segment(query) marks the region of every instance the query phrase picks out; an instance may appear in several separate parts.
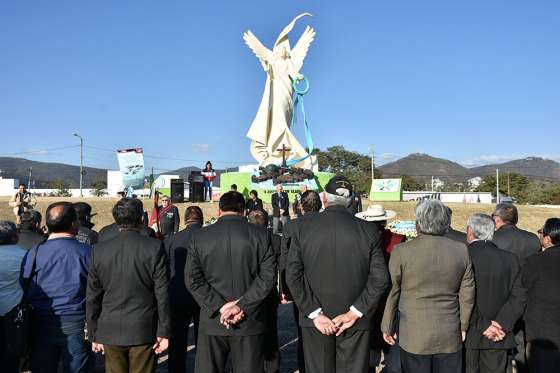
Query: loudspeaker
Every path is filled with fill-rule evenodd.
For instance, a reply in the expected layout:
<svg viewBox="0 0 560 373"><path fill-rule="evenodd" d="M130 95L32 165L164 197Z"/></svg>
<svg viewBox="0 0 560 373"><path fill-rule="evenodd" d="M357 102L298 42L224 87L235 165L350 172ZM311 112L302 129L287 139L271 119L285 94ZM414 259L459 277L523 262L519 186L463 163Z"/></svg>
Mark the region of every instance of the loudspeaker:
<svg viewBox="0 0 560 373"><path fill-rule="evenodd" d="M191 172L188 178L189 183L193 183L194 182L199 183L203 183L204 179L201 173L201 171L191 171Z"/></svg>
<svg viewBox="0 0 560 373"><path fill-rule="evenodd" d="M170 194L171 194L170 198L172 203L181 203L185 202L184 193L184 183L183 179L172 179L170 182L171 190Z"/></svg>
<svg viewBox="0 0 560 373"><path fill-rule="evenodd" d="M204 194L203 183L201 182L190 182L189 185L189 201L193 203L204 202Z"/></svg>

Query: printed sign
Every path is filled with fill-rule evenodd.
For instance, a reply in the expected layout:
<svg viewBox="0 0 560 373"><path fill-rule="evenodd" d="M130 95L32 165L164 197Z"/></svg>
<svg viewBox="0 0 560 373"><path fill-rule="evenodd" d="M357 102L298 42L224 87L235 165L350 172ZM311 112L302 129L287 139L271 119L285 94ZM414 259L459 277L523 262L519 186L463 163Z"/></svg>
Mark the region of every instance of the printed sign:
<svg viewBox="0 0 560 373"><path fill-rule="evenodd" d="M131 149L117 150L119 166L122 176L122 184L125 190L130 187L135 188L144 188L145 174L143 152L142 148Z"/></svg>

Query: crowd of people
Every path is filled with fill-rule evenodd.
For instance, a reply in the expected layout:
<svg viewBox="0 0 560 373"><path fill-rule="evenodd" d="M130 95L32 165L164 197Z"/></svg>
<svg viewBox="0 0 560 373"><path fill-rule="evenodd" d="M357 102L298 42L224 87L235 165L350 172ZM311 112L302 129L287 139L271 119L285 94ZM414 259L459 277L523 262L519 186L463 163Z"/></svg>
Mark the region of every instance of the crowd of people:
<svg viewBox="0 0 560 373"><path fill-rule="evenodd" d="M438 200L424 200L415 207L417 238L408 239L387 229L386 222L397 215L376 204L359 213L361 202L348 179L335 175L320 194L303 186L292 207L295 219L290 217L290 200L280 184L272 197L271 218L254 190L248 199L233 189L219 199L219 220L205 227L203 213L199 206L189 206L184 213L185 229L179 230L178 210L165 198L155 207L149 220L140 199L122 197L112 209L114 223L96 232L91 222L92 208L86 203L55 202L45 212L46 230L41 227L42 216L30 206L24 188L20 188L17 223L0 221L0 365L5 373L19 373L26 358L9 353L9 323L13 322L13 310L23 301L33 306L28 369L34 373L55 372L62 366L64 372L88 372L93 353L103 354L106 372L155 372L159 355L167 351L169 373L185 373L188 335L192 323L196 342L195 373L225 372L228 366L235 372L280 372L277 315L279 304L293 303L298 336L298 363L300 373L364 373L382 363L387 373L455 373L524 372L537 373L558 372L560 362L560 218L548 218L536 235L518 228L518 212L514 204L498 204L492 216L476 213L469 218L465 233L451 229L451 210Z"/></svg>

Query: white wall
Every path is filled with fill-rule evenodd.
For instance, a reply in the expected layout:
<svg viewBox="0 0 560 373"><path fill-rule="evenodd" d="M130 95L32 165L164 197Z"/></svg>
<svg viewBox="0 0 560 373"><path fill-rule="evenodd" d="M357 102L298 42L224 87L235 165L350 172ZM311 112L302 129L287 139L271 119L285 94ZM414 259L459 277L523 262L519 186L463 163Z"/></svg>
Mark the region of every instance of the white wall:
<svg viewBox="0 0 560 373"><path fill-rule="evenodd" d="M416 201L424 199L437 199L445 203L481 203L492 204L492 193L460 192L446 192L412 191L403 191L403 201Z"/></svg>
<svg viewBox="0 0 560 373"><path fill-rule="evenodd" d="M6 179L0 178L0 196L10 196L10 197L14 195L19 183L19 179Z"/></svg>

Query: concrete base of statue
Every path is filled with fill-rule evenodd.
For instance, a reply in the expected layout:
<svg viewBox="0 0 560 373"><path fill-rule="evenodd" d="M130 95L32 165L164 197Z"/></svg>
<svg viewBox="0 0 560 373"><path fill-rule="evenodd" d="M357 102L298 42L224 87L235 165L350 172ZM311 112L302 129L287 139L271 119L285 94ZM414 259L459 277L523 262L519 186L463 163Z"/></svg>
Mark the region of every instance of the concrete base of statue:
<svg viewBox="0 0 560 373"><path fill-rule="evenodd" d="M256 190L258 193L258 197L262 199L264 203L270 203L272 194L276 192L276 186L273 185L272 180L268 183L253 183L252 180L253 173L249 172L229 172L220 174L220 188L222 194L230 190L231 184L236 184L239 192L241 192L248 199L250 190ZM284 190L289 196L291 202L295 201L295 196L299 193L301 184L307 184L310 190L317 190L318 192L322 192L323 188L334 175L333 173L323 172L314 172L315 178L304 182L292 183L282 183Z"/></svg>

